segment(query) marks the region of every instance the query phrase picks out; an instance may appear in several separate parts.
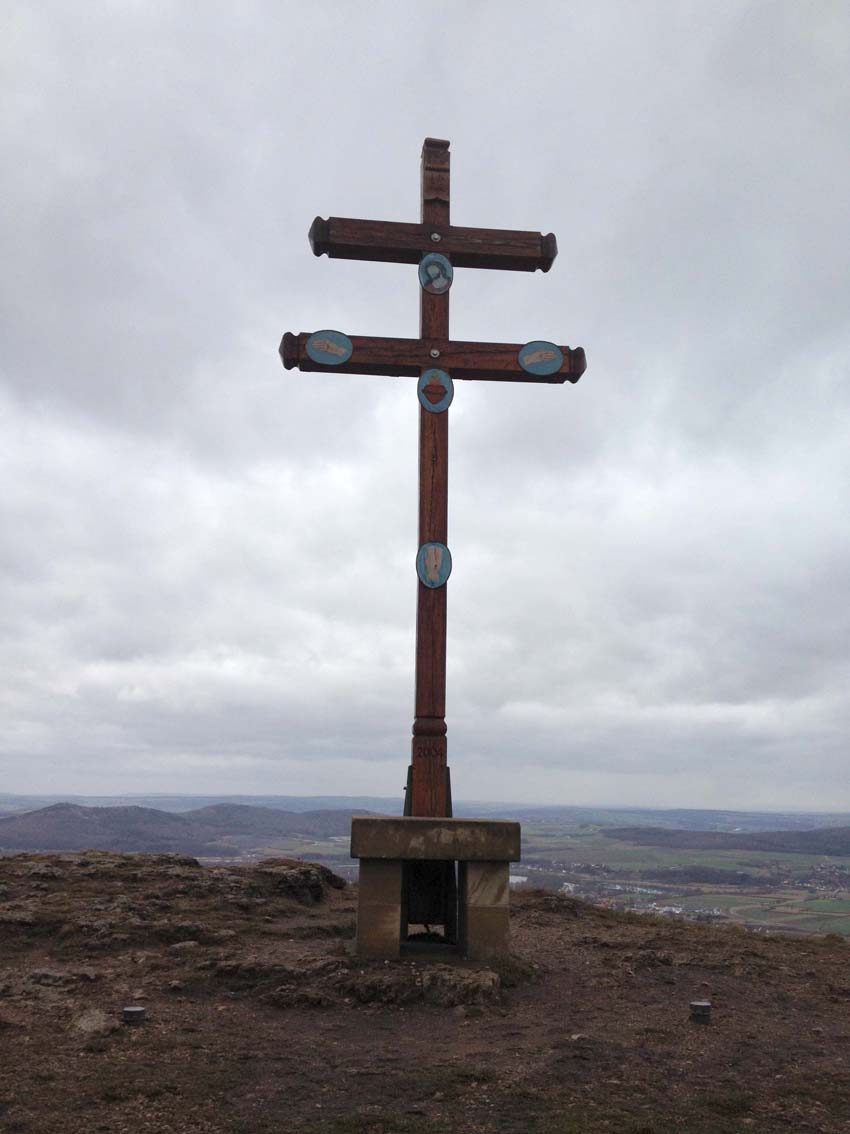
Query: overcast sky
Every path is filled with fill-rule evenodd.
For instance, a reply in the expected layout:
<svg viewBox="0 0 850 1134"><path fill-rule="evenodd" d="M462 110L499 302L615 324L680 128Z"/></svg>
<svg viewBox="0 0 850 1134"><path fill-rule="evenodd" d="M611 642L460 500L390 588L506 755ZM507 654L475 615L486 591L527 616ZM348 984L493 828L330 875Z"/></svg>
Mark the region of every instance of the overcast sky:
<svg viewBox="0 0 850 1134"><path fill-rule="evenodd" d="M476 2L38 2L4 3L1 20L2 348L0 355L0 786L7 792L187 792L399 795L405 777L413 703L418 404L414 380L284 372L276 351L283 330L418 335L417 268L313 258L305 235L315 215L418 221L420 146L427 135L451 139L454 223L556 232L561 253L548 275L458 269L452 291L452 338L513 342L544 339L586 348L589 368L576 387L458 382L451 414L447 721L454 794L459 798L662 806L849 809L850 647L850 381L850 10L845 2Z"/></svg>

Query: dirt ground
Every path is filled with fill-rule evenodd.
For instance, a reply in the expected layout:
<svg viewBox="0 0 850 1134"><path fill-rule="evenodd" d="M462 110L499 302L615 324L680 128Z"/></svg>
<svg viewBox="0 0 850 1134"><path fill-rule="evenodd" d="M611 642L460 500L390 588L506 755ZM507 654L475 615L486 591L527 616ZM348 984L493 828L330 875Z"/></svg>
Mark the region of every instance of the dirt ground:
<svg viewBox="0 0 850 1134"><path fill-rule="evenodd" d="M722 1134L733 1131L850 1131L850 946L843 938L783 938L612 913L542 892L512 894L513 962L498 967L418 959L365 964L350 956L356 893L320 867L279 859L248 868L206 868L185 857L90 853L0 858L0 1130L41 1134L442 1134L598 1134ZM689 1022L689 1001L710 999L713 1013L709 1026ZM143 1005L147 1019L135 1027L122 1022L123 1007Z"/></svg>

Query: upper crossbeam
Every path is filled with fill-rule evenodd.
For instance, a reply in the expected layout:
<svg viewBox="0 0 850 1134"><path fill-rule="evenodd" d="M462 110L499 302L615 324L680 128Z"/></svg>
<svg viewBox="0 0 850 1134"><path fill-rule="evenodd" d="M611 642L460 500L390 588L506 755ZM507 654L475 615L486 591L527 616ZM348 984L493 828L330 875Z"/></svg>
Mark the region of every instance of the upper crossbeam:
<svg viewBox="0 0 850 1134"><path fill-rule="evenodd" d="M425 253L437 251L448 257L454 267L547 272L558 254L556 235L529 231L461 227L452 225L404 223L331 217L326 219L316 216L308 235L315 256L385 262L418 263Z"/></svg>

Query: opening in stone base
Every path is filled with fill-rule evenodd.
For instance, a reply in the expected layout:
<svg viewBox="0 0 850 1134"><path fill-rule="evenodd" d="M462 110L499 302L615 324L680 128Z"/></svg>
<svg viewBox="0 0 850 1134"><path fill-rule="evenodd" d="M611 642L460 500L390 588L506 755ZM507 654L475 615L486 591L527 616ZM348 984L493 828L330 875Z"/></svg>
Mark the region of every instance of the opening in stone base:
<svg viewBox="0 0 850 1134"><path fill-rule="evenodd" d="M402 900L400 938L402 944L458 948L459 943L458 932L459 919L458 898L457 865L454 861L412 860L403 864Z"/></svg>

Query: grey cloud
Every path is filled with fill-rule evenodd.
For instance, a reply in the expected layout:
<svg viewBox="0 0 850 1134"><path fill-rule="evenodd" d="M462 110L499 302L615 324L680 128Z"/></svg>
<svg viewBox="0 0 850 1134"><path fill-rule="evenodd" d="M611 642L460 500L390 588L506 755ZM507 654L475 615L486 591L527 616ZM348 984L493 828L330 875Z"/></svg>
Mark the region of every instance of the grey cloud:
<svg viewBox="0 0 850 1134"><path fill-rule="evenodd" d="M276 354L281 333L335 326L349 333L416 335L418 286L408 267L314 259L305 236L315 214L417 219L419 145L426 134L452 138L454 222L556 231L561 255L547 276L459 270L452 293L453 337L521 342L540 337L587 347L590 369L575 388L458 382L451 423L448 721L455 794L582 802L839 807L846 792L847 692L848 277L846 273L850 23L842 5L536 5L533 14L506 2L431 10L415 6L257 3L192 11L167 5L13 6L3 39L5 191L0 418L1 747L9 790L292 790L392 794L403 781L412 711L417 402L410 380L285 373Z"/></svg>

